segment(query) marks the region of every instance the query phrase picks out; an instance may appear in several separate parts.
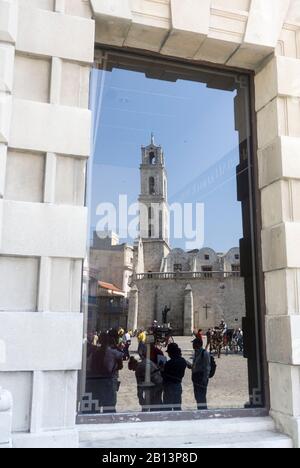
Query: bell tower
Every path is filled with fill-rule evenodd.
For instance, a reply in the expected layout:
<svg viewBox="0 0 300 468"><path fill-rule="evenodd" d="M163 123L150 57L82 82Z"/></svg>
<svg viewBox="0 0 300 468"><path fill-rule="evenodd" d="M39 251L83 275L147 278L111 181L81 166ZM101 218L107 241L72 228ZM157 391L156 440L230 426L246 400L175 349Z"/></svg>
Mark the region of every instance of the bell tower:
<svg viewBox="0 0 300 468"><path fill-rule="evenodd" d="M169 217L168 194L168 182L164 156L162 147L155 144L154 137L152 133L150 146L142 147L142 163L140 167L141 175L141 193L139 197L140 213L140 235L144 245L144 254L145 272L159 272L163 258L165 257L169 250Z"/></svg>

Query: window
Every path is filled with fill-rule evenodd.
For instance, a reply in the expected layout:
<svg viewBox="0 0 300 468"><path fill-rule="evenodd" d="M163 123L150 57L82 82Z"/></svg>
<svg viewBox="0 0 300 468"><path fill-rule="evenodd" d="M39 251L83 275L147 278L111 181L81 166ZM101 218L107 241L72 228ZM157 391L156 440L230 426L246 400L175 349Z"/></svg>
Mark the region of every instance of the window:
<svg viewBox="0 0 300 468"><path fill-rule="evenodd" d="M94 155L90 160L87 201L90 221L90 253L85 263L84 281L92 284L90 277L104 285L98 290L97 307L84 298L83 303L88 321L88 343L85 349L85 367L81 386L92 413L120 419L122 414L151 413L159 410L192 412L199 408L214 410L264 406L264 390L261 357L263 353L257 332L260 319L257 255L255 241L259 229L256 206L250 197L258 191L251 150L250 75L189 64L109 50L103 52L105 58L92 75L92 90L98 89L91 101L94 118ZM190 361L193 354L191 338L194 329L202 329L205 337L204 344L213 353L229 354L218 362L218 378L209 381L207 401L196 401L190 371L186 370L182 383L182 404L171 401L165 406L167 396L158 387L155 398L149 390L149 376L143 371L146 357L152 355L154 365L159 365L157 355L166 354L167 336L154 330L156 320L161 327L167 324L185 359ZM119 373L120 389L116 395L114 388L106 395L99 374L95 375L91 363L97 357L92 338L94 333L100 334L100 354L109 348L117 349L119 358L115 368L126 362ZM226 343L221 335L221 350L216 337L209 335L211 329L219 327L223 319L231 333L237 328L244 328L245 343L241 340L238 349L234 348L228 335ZM241 276L236 246L241 242L242 271L246 278ZM133 333L130 346L126 346L126 329ZM133 332L137 330L143 330L139 339ZM132 262L128 261L125 253L130 251ZM137 382L144 391L137 393ZM114 301L115 307L110 306L110 300ZM100 366L106 376L108 371ZM89 412L84 405L82 412Z"/></svg>
<svg viewBox="0 0 300 468"><path fill-rule="evenodd" d="M156 165L156 156L154 152L150 152L149 155L149 159L150 165Z"/></svg>
<svg viewBox="0 0 300 468"><path fill-rule="evenodd" d="M149 182L149 194L151 195L155 195L155 181L154 177L150 177Z"/></svg>
<svg viewBox="0 0 300 468"><path fill-rule="evenodd" d="M234 264L233 266L232 264L232 272L235 274L240 274L240 265L238 265Z"/></svg>
<svg viewBox="0 0 300 468"><path fill-rule="evenodd" d="M210 266L203 266L202 268L202 272L204 273L203 277L208 279L213 277L213 268Z"/></svg>

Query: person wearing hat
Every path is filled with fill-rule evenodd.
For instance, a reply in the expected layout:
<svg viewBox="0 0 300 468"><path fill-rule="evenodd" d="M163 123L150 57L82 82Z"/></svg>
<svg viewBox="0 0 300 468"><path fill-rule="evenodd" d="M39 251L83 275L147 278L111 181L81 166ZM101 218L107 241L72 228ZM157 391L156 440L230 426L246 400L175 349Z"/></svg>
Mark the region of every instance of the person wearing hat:
<svg viewBox="0 0 300 468"><path fill-rule="evenodd" d="M167 353L171 359L165 364L162 374L163 380L163 402L166 411L181 411L182 407L182 381L184 377L187 366L186 360L182 357L182 353L180 347L175 343L168 344Z"/></svg>
<svg viewBox="0 0 300 468"><path fill-rule="evenodd" d="M211 360L210 353L206 351L203 347L203 339L197 338L192 342L195 353L192 368L192 378L194 389L194 393L197 404L198 410L207 410L207 392L209 380L211 369Z"/></svg>

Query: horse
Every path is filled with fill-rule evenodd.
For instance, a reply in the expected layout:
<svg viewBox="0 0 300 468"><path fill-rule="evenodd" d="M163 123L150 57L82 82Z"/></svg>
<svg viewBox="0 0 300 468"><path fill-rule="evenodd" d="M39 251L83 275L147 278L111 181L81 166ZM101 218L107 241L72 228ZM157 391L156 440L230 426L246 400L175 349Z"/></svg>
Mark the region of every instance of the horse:
<svg viewBox="0 0 300 468"><path fill-rule="evenodd" d="M220 329L216 327L208 332L208 341L211 353L215 352L219 358L221 357L221 353L223 346L224 342L223 331Z"/></svg>

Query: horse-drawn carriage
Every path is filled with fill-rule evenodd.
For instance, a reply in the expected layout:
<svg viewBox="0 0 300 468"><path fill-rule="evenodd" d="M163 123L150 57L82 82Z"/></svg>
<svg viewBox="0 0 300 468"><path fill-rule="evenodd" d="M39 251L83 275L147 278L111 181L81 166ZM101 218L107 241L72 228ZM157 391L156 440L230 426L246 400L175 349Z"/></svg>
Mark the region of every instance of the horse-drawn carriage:
<svg viewBox="0 0 300 468"><path fill-rule="evenodd" d="M228 355L230 351L236 354L243 351L244 346L243 339L243 335L241 331L237 331L233 329L222 330L221 328L217 327L209 331L207 335L208 341L208 346L210 349L211 353L215 353L219 359L223 350Z"/></svg>
<svg viewBox="0 0 300 468"><path fill-rule="evenodd" d="M158 347L165 348L167 348L170 343L174 343L173 332L172 328L171 327L163 326L158 326L152 329L152 331L155 338L155 341Z"/></svg>

